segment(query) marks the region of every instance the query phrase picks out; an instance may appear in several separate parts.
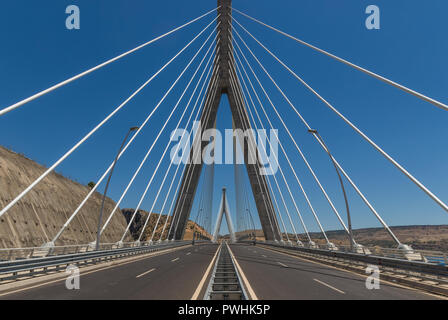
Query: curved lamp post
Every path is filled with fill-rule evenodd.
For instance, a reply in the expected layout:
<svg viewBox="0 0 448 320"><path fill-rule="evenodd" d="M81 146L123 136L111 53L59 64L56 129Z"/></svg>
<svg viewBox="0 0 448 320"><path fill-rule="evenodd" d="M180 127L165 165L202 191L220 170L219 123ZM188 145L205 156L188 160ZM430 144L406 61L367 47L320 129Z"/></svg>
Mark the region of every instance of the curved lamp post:
<svg viewBox="0 0 448 320"><path fill-rule="evenodd" d="M108 177L102 200L99 216L97 234L97 240L96 238L95 248L98 252L99 249L100 241L101 233L100 235L100 230L102 222L102 218L104 206L105 201L107 192L112 175L120 153L131 132L135 131L139 129L139 127L131 127L128 131L124 139L116 156L112 167Z"/></svg>

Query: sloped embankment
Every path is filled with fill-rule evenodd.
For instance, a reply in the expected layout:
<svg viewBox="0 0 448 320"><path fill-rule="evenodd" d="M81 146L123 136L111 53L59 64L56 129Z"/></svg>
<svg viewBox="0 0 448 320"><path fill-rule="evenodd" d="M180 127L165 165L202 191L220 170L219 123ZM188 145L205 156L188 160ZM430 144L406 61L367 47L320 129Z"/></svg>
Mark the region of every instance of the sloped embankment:
<svg viewBox="0 0 448 320"><path fill-rule="evenodd" d="M143 210L139 210L135 216L134 220L130 227L130 232L134 239L138 239L140 233L147 218L148 212ZM164 226L167 218L168 220L167 225L163 234L163 239L166 239L170 226L171 221L171 217L162 214L158 223L156 230L154 234L153 241L159 240ZM184 240L191 240L193 237L193 230L197 232L202 232L202 234L208 237L211 237L202 227L189 220L184 234ZM146 241L150 240L155 226L159 217L159 214L153 213L150 218L148 222L143 235L142 240ZM134 209L122 209L123 214L126 218L126 221L129 222L134 212Z"/></svg>
<svg viewBox="0 0 448 320"><path fill-rule="evenodd" d="M4 215L0 219L0 248L15 247L24 247L39 246L51 240L88 193L90 188L73 181L53 172L42 181ZM0 208L4 207L30 184L44 172L46 168L25 157L0 146ZM56 243L56 245L69 244L85 244L95 240L101 199L101 194L95 192L87 202ZM102 237L102 242L117 242L125 229L126 220L118 209ZM103 218L103 224L116 204L111 199L107 198ZM126 240L131 240L130 236Z"/></svg>

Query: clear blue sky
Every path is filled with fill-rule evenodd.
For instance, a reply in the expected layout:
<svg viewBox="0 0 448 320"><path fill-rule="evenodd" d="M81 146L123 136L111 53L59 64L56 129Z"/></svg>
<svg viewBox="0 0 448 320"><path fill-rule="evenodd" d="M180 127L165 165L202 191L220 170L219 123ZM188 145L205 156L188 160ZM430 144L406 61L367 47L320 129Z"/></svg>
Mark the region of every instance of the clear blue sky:
<svg viewBox="0 0 448 320"><path fill-rule="evenodd" d="M167 31L213 8L217 4L212 0L178 1L111 0L107 1L25 1L2 1L0 13L0 107L5 107ZM446 55L448 48L445 21L448 4L445 0L421 1L354 1L348 0L264 1L235 1L234 7L316 45L439 100L447 104L448 70ZM235 14L240 21L317 90L444 201L448 202L448 169L447 132L448 113L317 53ZM0 118L0 144L22 153L42 164L49 166L128 96L211 20L211 16L105 68L33 102ZM430 224L447 224L448 215L346 125L247 37L245 38L291 99L314 128L318 129L335 155L386 221L391 225ZM200 45L199 41L56 170L84 184L97 180L113 158L128 127L140 124ZM262 77L274 100L340 211L344 213L344 203L335 173L329 159L315 143L266 77ZM188 73L168 98L116 168L109 195L117 200L181 92L192 73ZM325 228L330 230L341 228L284 131L280 129L280 138L289 152ZM165 134L121 207L135 207L169 136ZM355 193L348 187L354 228L380 226ZM214 214L218 208L221 186L228 186L231 205L234 209L233 167L219 164L216 168ZM281 162L310 231L318 228L283 158ZM79 5L81 12L81 30L71 32L65 28L65 7L70 4ZM374 3L381 9L381 30L365 29L365 7ZM218 129L231 128L229 104L224 101L219 111ZM142 207L149 210L162 177L160 174ZM297 230L302 230L289 200ZM279 129L280 125L271 109L271 119ZM177 122L178 112L170 127Z"/></svg>

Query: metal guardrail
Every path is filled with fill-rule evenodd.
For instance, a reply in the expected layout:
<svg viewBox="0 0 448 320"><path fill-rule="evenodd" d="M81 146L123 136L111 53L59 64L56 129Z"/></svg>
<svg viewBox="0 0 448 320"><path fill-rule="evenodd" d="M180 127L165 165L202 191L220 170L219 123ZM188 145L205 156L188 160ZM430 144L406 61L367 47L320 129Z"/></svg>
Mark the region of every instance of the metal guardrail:
<svg viewBox="0 0 448 320"><path fill-rule="evenodd" d="M107 245L102 246L101 250L95 251L87 249L86 252L55 255L54 248L37 248L13 249L19 251L26 252L30 249L36 249L31 251L35 253L39 250L48 251L44 256L36 256L8 261L4 261L0 262L0 283L3 281L26 277L47 273L51 271L58 271L70 264L82 264L97 263L106 260L110 260L132 255L147 253L161 250L183 246L192 243L189 241L175 241L149 245L146 242L139 245L136 244L132 246L110 249L104 249ZM84 248L87 246L75 246L78 248ZM48 252L52 252L50 255Z"/></svg>
<svg viewBox="0 0 448 320"><path fill-rule="evenodd" d="M258 243L289 250L292 250L308 254L349 263L362 263L363 265L370 264L378 266L386 270L404 274L408 276L413 274L422 277L427 278L427 280L435 280L448 284L448 266L423 260L419 261L407 260L405 255L402 251L401 254L392 249L379 252L372 250L374 248L368 248L362 253L357 253L339 250L333 250L317 248L309 248L303 247L293 244L274 242L262 242L258 241ZM439 256L433 252L423 252L419 250L414 250L412 254L421 254L423 258L428 254L432 254L434 258ZM377 255L379 253L384 255ZM423 275L430 275L428 277Z"/></svg>
<svg viewBox="0 0 448 320"><path fill-rule="evenodd" d="M231 257L227 243L220 245L218 255L210 278L209 285L204 296L204 300L247 300L247 295L242 285L241 279L232 257Z"/></svg>
<svg viewBox="0 0 448 320"><path fill-rule="evenodd" d="M92 244L84 244L80 245L68 245L64 246L42 247L13 248L0 248L0 261L11 261L25 259L39 258L43 257L60 255L71 254L75 254L95 251L95 246ZM131 248L149 244L150 243L143 242L139 244L135 242L129 242L120 244L116 243L108 243L100 244L99 251L102 251L123 248Z"/></svg>
<svg viewBox="0 0 448 320"><path fill-rule="evenodd" d="M393 258L399 259L414 260L432 263L442 265L448 266L448 254L442 251L428 250L412 249L412 252L408 252L405 250L394 248L370 247L363 246L358 248L357 247L357 252L362 254ZM338 251L351 253L351 246L337 246ZM318 248L323 250L328 249L323 245L318 245Z"/></svg>

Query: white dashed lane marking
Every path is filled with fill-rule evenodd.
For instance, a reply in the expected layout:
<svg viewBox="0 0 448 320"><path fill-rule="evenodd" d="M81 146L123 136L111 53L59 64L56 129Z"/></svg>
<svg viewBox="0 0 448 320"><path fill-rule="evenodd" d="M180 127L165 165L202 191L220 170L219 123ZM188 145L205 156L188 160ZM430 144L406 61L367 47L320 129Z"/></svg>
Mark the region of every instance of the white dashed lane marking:
<svg viewBox="0 0 448 320"><path fill-rule="evenodd" d="M136 278L138 278L143 276L149 273L154 271L155 270L157 269L155 268L153 268L141 274L136 276Z"/></svg>
<svg viewBox="0 0 448 320"><path fill-rule="evenodd" d="M280 262L277 262L278 264L286 268L288 268L288 266L287 265Z"/></svg>
<svg viewBox="0 0 448 320"><path fill-rule="evenodd" d="M325 286L338 292L342 294L344 294L346 293L342 291L324 282L317 279L312 279L315 281Z"/></svg>

